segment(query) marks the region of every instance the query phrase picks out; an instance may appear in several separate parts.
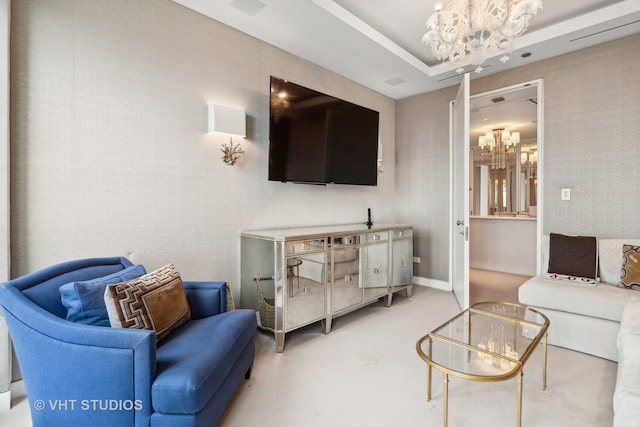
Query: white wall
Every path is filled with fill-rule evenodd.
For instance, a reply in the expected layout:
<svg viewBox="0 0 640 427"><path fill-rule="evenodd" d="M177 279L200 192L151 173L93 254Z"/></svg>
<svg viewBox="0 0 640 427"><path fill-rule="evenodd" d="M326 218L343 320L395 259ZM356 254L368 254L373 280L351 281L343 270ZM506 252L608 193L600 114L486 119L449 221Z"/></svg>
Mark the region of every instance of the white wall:
<svg viewBox="0 0 640 427"><path fill-rule="evenodd" d="M470 222L469 244L470 256L470 267L480 269L532 276L536 275L537 224L535 219L515 217L471 217Z"/></svg>
<svg viewBox="0 0 640 427"><path fill-rule="evenodd" d="M13 3L11 41L12 76L11 80L12 276L18 276L53 263L81 257L123 255L152 269L172 261L186 280L230 280L238 293L240 231L264 227L365 222L368 208L372 208L374 222L393 222L395 101L167 0L114 1L110 0L77 1L69 0L43 1L21 0ZM385 169L377 187L315 186L267 182L269 79L271 74L379 111L381 141L384 145ZM220 161L220 147L228 138L207 134L207 103L215 103L247 110L247 139L241 142L247 153L233 168Z"/></svg>

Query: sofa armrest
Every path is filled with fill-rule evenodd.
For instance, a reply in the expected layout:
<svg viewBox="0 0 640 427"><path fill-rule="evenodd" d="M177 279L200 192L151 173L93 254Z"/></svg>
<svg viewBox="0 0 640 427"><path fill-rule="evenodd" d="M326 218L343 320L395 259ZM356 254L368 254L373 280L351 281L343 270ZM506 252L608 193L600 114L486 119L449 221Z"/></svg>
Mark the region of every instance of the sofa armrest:
<svg viewBox="0 0 640 427"><path fill-rule="evenodd" d="M199 319L223 313L227 311L227 282L183 281L183 285L190 306L192 319Z"/></svg>
<svg viewBox="0 0 640 427"><path fill-rule="evenodd" d="M0 290L0 295L6 319L22 371L31 407L33 425L147 425L152 408L150 391L156 368L156 340L153 331L92 326L70 322L53 315L35 304L12 286ZM112 404L108 401L124 402L116 411L101 410L99 405Z"/></svg>

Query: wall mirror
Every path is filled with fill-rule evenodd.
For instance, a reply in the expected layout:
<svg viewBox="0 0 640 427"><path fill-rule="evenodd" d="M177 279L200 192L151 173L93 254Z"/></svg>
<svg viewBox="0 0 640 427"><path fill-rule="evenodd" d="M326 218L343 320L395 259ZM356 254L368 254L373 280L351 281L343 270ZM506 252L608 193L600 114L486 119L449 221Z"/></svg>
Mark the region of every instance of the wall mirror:
<svg viewBox="0 0 640 427"><path fill-rule="evenodd" d="M539 84L534 81L473 96L470 101L470 168L471 195L470 202L472 216L536 216L537 204L539 138L538 131L538 116Z"/></svg>

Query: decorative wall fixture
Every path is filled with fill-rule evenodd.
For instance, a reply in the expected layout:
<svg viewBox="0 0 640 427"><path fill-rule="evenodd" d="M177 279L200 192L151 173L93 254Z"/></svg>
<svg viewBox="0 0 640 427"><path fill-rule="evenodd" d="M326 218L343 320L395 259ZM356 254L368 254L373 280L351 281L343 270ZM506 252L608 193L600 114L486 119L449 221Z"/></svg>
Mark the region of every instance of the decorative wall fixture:
<svg viewBox="0 0 640 427"><path fill-rule="evenodd" d="M428 18L426 24L428 31L424 34L422 41L425 45L429 46L436 57L441 60L456 63L468 56L470 63L477 65L476 72L480 73L483 69L482 65L493 49L509 53L512 51L516 39L525 32L529 24L529 20L542 6L542 0L452 0L445 9L439 1L435 6L435 13ZM504 64L510 57L505 54L500 59ZM456 71L460 73L465 70L460 66Z"/></svg>
<svg viewBox="0 0 640 427"><path fill-rule="evenodd" d="M246 119L244 110L213 104L208 105L208 131L222 133L244 137L246 136ZM222 159L227 165L233 166L240 156L246 152L242 149L239 142L235 147L231 136L229 145L223 144L221 150L223 154Z"/></svg>

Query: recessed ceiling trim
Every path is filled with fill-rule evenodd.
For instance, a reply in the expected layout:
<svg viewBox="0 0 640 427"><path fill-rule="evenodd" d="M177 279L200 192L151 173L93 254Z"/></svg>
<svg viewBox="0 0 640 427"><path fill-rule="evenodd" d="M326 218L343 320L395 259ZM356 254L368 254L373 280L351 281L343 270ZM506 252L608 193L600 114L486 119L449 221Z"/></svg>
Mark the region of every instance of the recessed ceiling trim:
<svg viewBox="0 0 640 427"><path fill-rule="evenodd" d="M629 26L634 25L640 22L640 20L637 20L632 22L621 25L606 29L601 31L576 38L570 40L570 43L586 39L608 33L608 32L617 30L622 29Z"/></svg>
<svg viewBox="0 0 640 427"><path fill-rule="evenodd" d="M608 21L622 18L638 12L637 0L625 0L602 8L592 12L587 13L541 29L533 32L528 32L524 34L517 40L514 47L514 51L521 48L544 42L546 40L566 35L589 27L598 25L603 23L602 17L606 16Z"/></svg>
<svg viewBox="0 0 640 427"><path fill-rule="evenodd" d="M431 67L395 43L366 23L336 3L332 0L311 0L317 5L326 11L331 14L379 45L425 74L431 76Z"/></svg>

